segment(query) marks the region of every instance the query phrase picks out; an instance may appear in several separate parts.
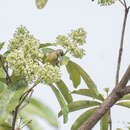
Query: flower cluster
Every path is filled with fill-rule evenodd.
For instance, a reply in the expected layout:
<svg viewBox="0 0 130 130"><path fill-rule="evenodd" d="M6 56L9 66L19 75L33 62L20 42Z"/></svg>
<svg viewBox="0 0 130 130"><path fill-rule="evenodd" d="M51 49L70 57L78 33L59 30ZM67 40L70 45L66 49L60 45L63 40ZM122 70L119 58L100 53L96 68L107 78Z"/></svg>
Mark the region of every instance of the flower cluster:
<svg viewBox="0 0 130 130"><path fill-rule="evenodd" d="M32 34L31 36L29 32L26 28L22 26L18 28L14 35L14 38L10 41L9 46L8 48L10 53L8 54L6 59L9 64L11 69L12 69L14 74L20 76L18 75L26 77L26 80L30 83L38 82L42 82L46 84L50 84L59 80L60 80L61 75L59 67L55 66L50 65L52 64L47 63L43 64L42 62L43 54L41 50L39 49L40 43L37 39L36 40Z"/></svg>
<svg viewBox="0 0 130 130"><path fill-rule="evenodd" d="M56 39L57 39L56 42L57 44L62 46L62 47L66 49L66 51L73 55L74 57L78 58L82 58L85 54L85 50L82 48L79 47L84 44L86 42L85 38L86 40L86 32L82 29L84 28L80 28L76 30L71 30L73 31L69 34L68 35L68 36L59 35Z"/></svg>
<svg viewBox="0 0 130 130"><path fill-rule="evenodd" d="M61 74L60 70L58 66L54 66L49 63L46 63L44 66L42 71L39 71L39 75L43 75L40 77L40 81L44 81L44 83L49 84L51 84L60 80L61 78Z"/></svg>
<svg viewBox="0 0 130 130"><path fill-rule="evenodd" d="M115 0L99 0L98 3L99 4L102 6L109 6L115 3Z"/></svg>

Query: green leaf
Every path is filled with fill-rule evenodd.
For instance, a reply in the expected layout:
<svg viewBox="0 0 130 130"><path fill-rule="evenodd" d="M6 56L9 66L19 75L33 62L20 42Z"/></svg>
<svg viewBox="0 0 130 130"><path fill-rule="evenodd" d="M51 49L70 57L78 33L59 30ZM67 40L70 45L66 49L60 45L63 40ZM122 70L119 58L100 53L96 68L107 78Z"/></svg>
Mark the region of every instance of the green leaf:
<svg viewBox="0 0 130 130"><path fill-rule="evenodd" d="M119 99L122 100L130 100L130 94L126 94L128 95L124 95L123 98Z"/></svg>
<svg viewBox="0 0 130 130"><path fill-rule="evenodd" d="M108 95L109 89L109 88L104 88L104 90Z"/></svg>
<svg viewBox="0 0 130 130"><path fill-rule="evenodd" d="M6 84L0 81L0 92L1 94L4 90L5 89L8 87Z"/></svg>
<svg viewBox="0 0 130 130"><path fill-rule="evenodd" d="M7 110L10 114L12 111L12 109L13 111L16 106L17 104L18 106L19 100L21 96L28 87L24 87L19 89L18 89L13 96L8 104L7 109Z"/></svg>
<svg viewBox="0 0 130 130"><path fill-rule="evenodd" d="M117 105L125 107L130 108L130 101L126 101L128 102L120 102L115 105Z"/></svg>
<svg viewBox="0 0 130 130"><path fill-rule="evenodd" d="M42 51L45 56L47 53L50 53L54 51L54 49L48 48L41 48Z"/></svg>
<svg viewBox="0 0 130 130"><path fill-rule="evenodd" d="M0 51L2 49L5 43L6 42L0 42Z"/></svg>
<svg viewBox="0 0 130 130"><path fill-rule="evenodd" d="M27 121L32 121L26 125L30 130L42 130L44 129L40 127L40 125L35 119L32 115L24 111L24 112L21 113L22 118Z"/></svg>
<svg viewBox="0 0 130 130"><path fill-rule="evenodd" d="M63 65L67 65L70 59L69 57L65 56L63 56L62 66Z"/></svg>
<svg viewBox="0 0 130 130"><path fill-rule="evenodd" d="M67 65L66 66L67 70L69 74L70 80L72 80L73 84L73 85L76 89L79 85L81 81L80 74L76 67L75 68L75 63L74 65L72 61L69 61Z"/></svg>
<svg viewBox="0 0 130 130"><path fill-rule="evenodd" d="M64 123L66 123L68 120L68 114L69 110L67 105L64 99L58 90L55 86L51 84L50 86L55 94L59 103L60 104L63 115L64 119Z"/></svg>
<svg viewBox="0 0 130 130"><path fill-rule="evenodd" d="M97 89L96 85L92 80L88 74L77 64L72 61L71 62L70 60L68 64L72 64L70 65L74 67L72 68L76 68L75 69L81 76L87 85L90 90L94 92L98 97L99 93ZM74 76L74 75L73 74L73 76Z"/></svg>
<svg viewBox="0 0 130 130"><path fill-rule="evenodd" d="M4 119L5 117L8 104L15 93L16 91L17 90L23 87L26 87L27 86L26 82L22 79L18 79L14 82L9 84L9 86L4 89L2 93L0 93L0 121Z"/></svg>
<svg viewBox="0 0 130 130"><path fill-rule="evenodd" d="M104 101L104 97L100 94L99 95L95 95L95 93L89 89L78 89L80 90L75 90L71 92L74 94L76 94L86 96L91 97L95 99L97 99L103 101Z"/></svg>
<svg viewBox="0 0 130 130"><path fill-rule="evenodd" d="M43 63L45 61L47 53L50 53L54 51L53 49L49 48L41 48L42 51L44 55L43 59Z"/></svg>
<svg viewBox="0 0 130 130"><path fill-rule="evenodd" d="M100 103L96 101L85 100L81 100L79 101L75 101L70 104L68 104L69 112L77 111L78 110L91 107L94 106L100 105ZM58 117L62 115L62 111L60 111L58 115Z"/></svg>
<svg viewBox="0 0 130 130"><path fill-rule="evenodd" d="M124 129L118 128L115 130L122 130Z"/></svg>
<svg viewBox="0 0 130 130"><path fill-rule="evenodd" d="M6 74L2 67L0 67L0 78L6 78Z"/></svg>
<svg viewBox="0 0 130 130"><path fill-rule="evenodd" d="M32 115L36 115L42 118L47 120L49 123L55 127L58 127L58 125L56 117L50 108L45 105L39 101L33 98L32 98L30 103L26 108L25 106L25 111L31 113Z"/></svg>
<svg viewBox="0 0 130 130"><path fill-rule="evenodd" d="M108 128L109 116L108 111L102 118L100 122L100 130L108 130Z"/></svg>
<svg viewBox="0 0 130 130"><path fill-rule="evenodd" d="M0 124L0 130L11 130L11 126L7 123L4 123Z"/></svg>
<svg viewBox="0 0 130 130"><path fill-rule="evenodd" d="M78 117L78 118L74 123L71 128L71 130L78 130L79 127L80 129L80 127L92 114L96 109L97 108L93 108L91 109L90 109L85 112Z"/></svg>
<svg viewBox="0 0 130 130"><path fill-rule="evenodd" d="M68 88L65 83L61 80L60 81L56 83L56 84L63 96L67 102L68 104L72 102L73 102L73 100Z"/></svg>
<svg viewBox="0 0 130 130"><path fill-rule="evenodd" d="M42 9L46 4L48 0L35 0L37 8L40 9Z"/></svg>
<svg viewBox="0 0 130 130"><path fill-rule="evenodd" d="M0 81L6 84L7 80L6 82L6 78L0 78Z"/></svg>
<svg viewBox="0 0 130 130"><path fill-rule="evenodd" d="M11 89L7 88L5 88L1 94L0 92L0 123L5 117L6 113L6 109L8 104L12 97L15 93L16 92ZM10 85L10 87L11 87L11 86Z"/></svg>
<svg viewBox="0 0 130 130"><path fill-rule="evenodd" d="M42 48L52 46L56 46L56 44L54 43L42 43L44 44L40 44L40 48Z"/></svg>

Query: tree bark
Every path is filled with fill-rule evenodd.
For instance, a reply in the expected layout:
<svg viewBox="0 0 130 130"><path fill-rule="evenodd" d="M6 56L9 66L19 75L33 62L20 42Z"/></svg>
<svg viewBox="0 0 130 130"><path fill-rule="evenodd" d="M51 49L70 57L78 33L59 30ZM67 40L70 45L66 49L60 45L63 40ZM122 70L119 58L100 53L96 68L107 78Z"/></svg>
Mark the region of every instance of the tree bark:
<svg viewBox="0 0 130 130"><path fill-rule="evenodd" d="M88 119L79 129L80 130L91 130L93 127L103 116L121 97L123 97L125 93L124 90L126 89L128 90L126 86L126 85L130 78L130 66L129 64L128 68L122 78L118 85L115 87L111 93L106 99L100 106L100 107L96 109L96 110Z"/></svg>

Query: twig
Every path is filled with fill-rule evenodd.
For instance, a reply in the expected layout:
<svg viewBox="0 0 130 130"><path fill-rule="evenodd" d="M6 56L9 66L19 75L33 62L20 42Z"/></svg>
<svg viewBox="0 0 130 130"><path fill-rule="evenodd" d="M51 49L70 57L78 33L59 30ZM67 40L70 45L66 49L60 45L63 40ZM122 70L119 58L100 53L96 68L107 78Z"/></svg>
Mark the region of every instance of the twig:
<svg viewBox="0 0 130 130"><path fill-rule="evenodd" d="M31 97L33 92L33 88L38 84L33 85L31 88L26 91L21 96L19 101L19 104L15 107L15 110L13 112L12 130L15 130L16 120L17 120L17 116L19 111L23 109L24 107L28 105L31 99ZM23 106L21 106L24 101L26 100L27 97L28 97L28 95L29 95L28 101L26 102L26 104L23 105ZM30 94L30 95L29 94Z"/></svg>
<svg viewBox="0 0 130 130"><path fill-rule="evenodd" d="M0 61L2 65L2 67L6 73L6 75L9 81L11 82L11 79L8 73L8 71L4 65L1 55L0 57Z"/></svg>
<svg viewBox="0 0 130 130"><path fill-rule="evenodd" d="M29 96L27 101L24 105L19 108L19 110L21 110L27 106L30 102L32 95L34 91L32 88L32 92L31 90L30 95L28 93Z"/></svg>
<svg viewBox="0 0 130 130"><path fill-rule="evenodd" d="M130 9L125 9L125 13L123 22L122 31L121 37L120 46L119 52L117 65L116 78L116 84L115 82L116 85L114 86L117 86L119 79L119 74L121 62L122 54L123 50L124 38L125 31L127 18L129 10Z"/></svg>
<svg viewBox="0 0 130 130"><path fill-rule="evenodd" d="M24 96L25 95L32 91L34 87L35 87L39 84L34 84L31 88L26 91L21 95L20 99L21 101Z"/></svg>
<svg viewBox="0 0 130 130"><path fill-rule="evenodd" d="M125 8L125 4L120 0L119 1Z"/></svg>
<svg viewBox="0 0 130 130"><path fill-rule="evenodd" d="M127 6L127 5L125 0L123 0L125 7L126 10Z"/></svg>

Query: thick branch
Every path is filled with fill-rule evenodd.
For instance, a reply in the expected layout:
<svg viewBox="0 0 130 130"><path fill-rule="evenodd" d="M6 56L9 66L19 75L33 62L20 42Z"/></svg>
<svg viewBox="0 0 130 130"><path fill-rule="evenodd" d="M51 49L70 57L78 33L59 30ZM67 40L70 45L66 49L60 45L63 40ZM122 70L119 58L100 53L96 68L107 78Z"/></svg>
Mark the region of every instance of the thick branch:
<svg viewBox="0 0 130 130"><path fill-rule="evenodd" d="M112 92L100 106L88 119L81 127L81 128L78 129L81 130L91 130L93 127L102 117L117 101L123 96L122 93L120 93L121 90L127 88L125 87L130 78L130 64L129 66L122 78L119 84L114 88Z"/></svg>
<svg viewBox="0 0 130 130"><path fill-rule="evenodd" d="M127 86L119 92L122 93L120 94L125 95L130 93L130 85L128 86Z"/></svg>

